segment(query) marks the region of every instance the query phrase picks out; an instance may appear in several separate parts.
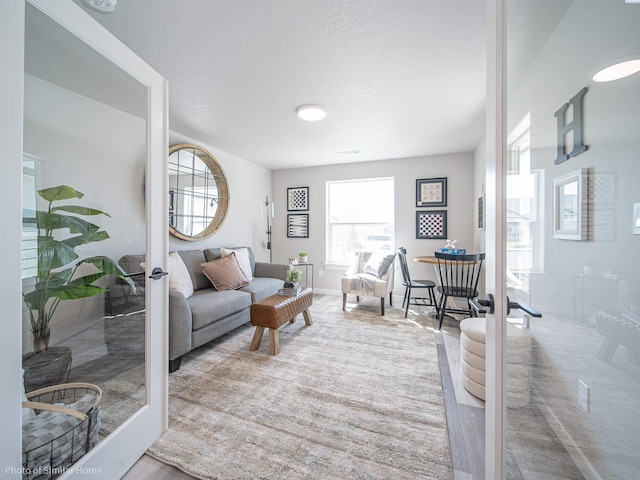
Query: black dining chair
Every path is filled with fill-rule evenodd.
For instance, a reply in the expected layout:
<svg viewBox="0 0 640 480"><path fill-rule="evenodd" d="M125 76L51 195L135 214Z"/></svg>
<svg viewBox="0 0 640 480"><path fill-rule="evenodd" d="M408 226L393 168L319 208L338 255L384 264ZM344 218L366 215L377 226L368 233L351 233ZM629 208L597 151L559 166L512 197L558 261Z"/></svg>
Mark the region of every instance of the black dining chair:
<svg viewBox="0 0 640 480"><path fill-rule="evenodd" d="M405 286L405 290L403 302L403 307L405 310L405 319L408 315L408 309L410 305L425 306L432 306L437 308L437 304L434 291L436 284L430 280L422 280L412 281L410 277L409 271L406 259L406 249L402 247L397 249L397 255L399 259L403 278L403 285ZM427 289L428 293L428 297L411 295L413 289ZM428 298L429 303L426 302Z"/></svg>
<svg viewBox="0 0 640 480"><path fill-rule="evenodd" d="M435 256L438 262L437 268L440 283L437 288L439 295L439 304L437 308L439 320L439 329L441 329L446 312L474 316L474 311L468 301L475 298L479 295L477 288L483 263L485 259L485 254L471 254L465 255L440 253L435 251ZM446 307L449 298L458 298L465 299L467 304L467 308L455 307Z"/></svg>

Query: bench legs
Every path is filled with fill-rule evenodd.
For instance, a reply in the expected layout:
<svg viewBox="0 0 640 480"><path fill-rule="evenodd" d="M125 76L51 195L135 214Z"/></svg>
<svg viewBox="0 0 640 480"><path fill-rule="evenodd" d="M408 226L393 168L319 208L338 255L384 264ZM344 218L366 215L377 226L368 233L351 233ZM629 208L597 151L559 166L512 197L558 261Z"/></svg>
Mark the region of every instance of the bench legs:
<svg viewBox="0 0 640 480"><path fill-rule="evenodd" d="M275 329L269 328L269 353L274 356L279 354L279 332L277 328ZM250 345L250 350L254 351L259 348L265 328L257 325ZM306 326L310 326L313 324L310 313L307 309L302 312ZM296 316L288 322L291 323L295 323Z"/></svg>

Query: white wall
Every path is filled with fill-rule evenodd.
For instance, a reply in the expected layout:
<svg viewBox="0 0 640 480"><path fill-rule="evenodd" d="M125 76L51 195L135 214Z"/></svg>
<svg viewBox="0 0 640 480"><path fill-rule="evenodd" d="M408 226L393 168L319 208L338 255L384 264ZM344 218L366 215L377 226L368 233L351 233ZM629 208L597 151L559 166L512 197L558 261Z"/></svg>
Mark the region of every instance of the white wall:
<svg viewBox="0 0 640 480"><path fill-rule="evenodd" d="M454 154L305 168L273 171L273 188L276 213L274 220L274 261L284 261L305 250L315 267L314 287L319 291L335 293L340 291L340 280L345 270L326 270L323 264L325 260L326 181L383 177L395 177L395 247L406 247L409 258L416 255L431 255L446 244L445 240L432 240L416 239L415 220L416 180L424 178L447 177L448 199L446 209L448 213L448 238L458 240L457 246L468 249L470 253L475 248L474 239L475 222L474 215L474 174L472 153ZM287 188L309 186L310 206L309 215L310 233L307 239L286 238L286 202ZM409 267L413 278L436 279L432 266L410 262ZM395 295L402 295L401 287L396 286ZM395 279L401 278L398 268ZM321 269L324 276L318 276Z"/></svg>

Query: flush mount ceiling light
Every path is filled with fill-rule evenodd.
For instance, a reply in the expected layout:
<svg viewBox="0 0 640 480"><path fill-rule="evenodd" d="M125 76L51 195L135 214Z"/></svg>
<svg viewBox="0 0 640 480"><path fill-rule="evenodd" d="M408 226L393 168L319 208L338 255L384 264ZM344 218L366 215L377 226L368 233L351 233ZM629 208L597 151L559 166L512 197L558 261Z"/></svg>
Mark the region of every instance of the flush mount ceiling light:
<svg viewBox="0 0 640 480"><path fill-rule="evenodd" d="M593 76L593 80L597 82L606 82L624 78L640 71L640 59L634 59L617 63L602 69Z"/></svg>
<svg viewBox="0 0 640 480"><path fill-rule="evenodd" d="M86 4L95 9L99 11L109 13L114 11L117 0L84 0Z"/></svg>
<svg viewBox="0 0 640 480"><path fill-rule="evenodd" d="M299 118L308 121L316 121L321 120L326 117L326 113L324 107L317 105L304 105L297 107L296 112Z"/></svg>

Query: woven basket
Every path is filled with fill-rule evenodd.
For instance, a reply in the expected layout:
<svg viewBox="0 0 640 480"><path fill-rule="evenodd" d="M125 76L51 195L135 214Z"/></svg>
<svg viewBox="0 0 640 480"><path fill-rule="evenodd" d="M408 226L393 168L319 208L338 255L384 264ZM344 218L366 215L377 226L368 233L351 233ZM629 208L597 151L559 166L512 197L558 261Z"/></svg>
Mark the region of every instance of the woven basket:
<svg viewBox="0 0 640 480"><path fill-rule="evenodd" d="M62 474L98 443L98 435L100 424L102 393L101 389L95 385L84 383L68 383L48 387L27 393L27 402L22 402L23 412L27 409L27 419L23 418L23 452L22 456L23 480L40 480L56 478Z"/></svg>

